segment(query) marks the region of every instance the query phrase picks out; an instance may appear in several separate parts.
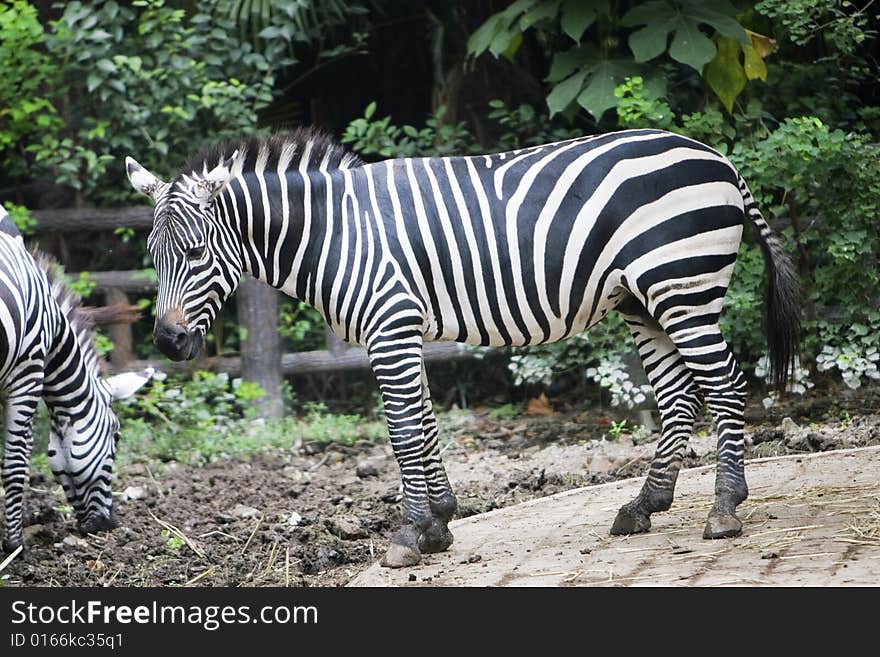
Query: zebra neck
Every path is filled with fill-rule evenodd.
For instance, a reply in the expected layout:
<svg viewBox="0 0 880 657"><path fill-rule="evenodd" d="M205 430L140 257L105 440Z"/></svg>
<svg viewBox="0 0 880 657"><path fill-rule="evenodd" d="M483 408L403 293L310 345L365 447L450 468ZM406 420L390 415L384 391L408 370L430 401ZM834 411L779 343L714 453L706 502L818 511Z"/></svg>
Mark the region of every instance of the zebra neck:
<svg viewBox="0 0 880 657"><path fill-rule="evenodd" d="M244 272L316 308L327 317L329 302L329 288L322 283L334 274L339 255L332 250L339 245L338 236L352 224L353 170L307 171L292 170L283 172L246 173L238 180L244 183L233 190L243 253Z"/></svg>

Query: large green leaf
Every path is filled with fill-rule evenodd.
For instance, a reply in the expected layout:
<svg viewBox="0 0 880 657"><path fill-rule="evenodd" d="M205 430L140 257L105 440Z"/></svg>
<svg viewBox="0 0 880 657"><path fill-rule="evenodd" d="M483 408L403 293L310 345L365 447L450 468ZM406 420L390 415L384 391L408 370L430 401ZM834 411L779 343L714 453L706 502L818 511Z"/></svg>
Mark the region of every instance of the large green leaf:
<svg viewBox="0 0 880 657"><path fill-rule="evenodd" d="M576 42L579 42L585 31L596 19L600 15L608 14L610 10L609 0L565 0L563 4L560 24L563 31Z"/></svg>
<svg viewBox="0 0 880 657"><path fill-rule="evenodd" d="M680 0L683 4L683 14L693 21L708 24L722 35L735 40L744 45L749 43L749 39L744 28L736 19L737 9L726 0Z"/></svg>
<svg viewBox="0 0 880 657"><path fill-rule="evenodd" d="M586 70L580 70L573 75L556 85L548 95L546 100L551 116L565 109L572 102L577 98L579 93L582 89L584 80L587 74Z"/></svg>
<svg viewBox="0 0 880 657"><path fill-rule="evenodd" d="M500 15L494 15L477 28L470 36L467 43L467 49L470 54L478 55L486 51L498 33L503 27L502 21Z"/></svg>
<svg viewBox="0 0 880 657"><path fill-rule="evenodd" d="M666 21L661 23L652 23L632 33L629 38L629 45L634 55L637 62L646 62L662 54L667 50L668 40L668 36L670 29L669 25L670 21Z"/></svg>
<svg viewBox="0 0 880 657"><path fill-rule="evenodd" d="M488 50L496 57L509 51L517 36L521 37L521 31L515 23L523 13L529 11L537 4L541 4L547 0L517 0L501 12L491 16L468 38L467 47L469 55L477 56Z"/></svg>
<svg viewBox="0 0 880 657"><path fill-rule="evenodd" d="M717 37L717 52L715 58L703 69L703 77L725 106L728 112L732 112L733 102L746 85L746 75L739 60L741 46L736 40L725 37Z"/></svg>
<svg viewBox="0 0 880 657"><path fill-rule="evenodd" d="M578 104L585 109L598 121L608 109L616 106L618 101L614 94L614 90L628 77L638 73L639 68L634 62L627 60L602 60L594 65L591 69L589 82L577 97Z"/></svg>
<svg viewBox="0 0 880 657"><path fill-rule="evenodd" d="M702 33L697 25L684 19L680 19L673 39L669 49L670 56L675 60L690 66L698 71L702 70L705 65L712 60L716 53L715 45L712 40Z"/></svg>
<svg viewBox="0 0 880 657"><path fill-rule="evenodd" d="M596 48L589 46L576 46L566 51L558 52L554 55L546 81L551 82L558 82L565 79L576 70L588 66L592 60L596 60Z"/></svg>
<svg viewBox="0 0 880 657"><path fill-rule="evenodd" d="M668 49L671 57L700 71L715 55L714 43L700 29L700 25L708 25L724 36L747 45L749 41L745 31L735 18L736 10L727 0L652 0L633 7L621 20L621 24L628 27L643 26L630 35L629 44L637 61L647 61L665 52L669 33L673 33L673 39Z"/></svg>
<svg viewBox="0 0 880 657"><path fill-rule="evenodd" d="M523 14L519 21L519 28L523 31L536 24L542 21L555 19L559 11L561 0L542 0Z"/></svg>

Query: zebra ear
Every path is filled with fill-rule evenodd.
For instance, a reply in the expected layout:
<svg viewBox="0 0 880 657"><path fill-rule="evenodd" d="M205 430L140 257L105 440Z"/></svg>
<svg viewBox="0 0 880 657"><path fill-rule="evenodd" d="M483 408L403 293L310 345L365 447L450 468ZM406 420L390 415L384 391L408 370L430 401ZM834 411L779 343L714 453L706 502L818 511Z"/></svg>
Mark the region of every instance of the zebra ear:
<svg viewBox="0 0 880 657"><path fill-rule="evenodd" d="M140 372L127 372L103 379L105 384L109 390L113 400L124 399L133 395L144 385L149 381L155 371L151 366Z"/></svg>
<svg viewBox="0 0 880 657"><path fill-rule="evenodd" d="M206 204L212 201L223 189L234 176L233 170L235 161L240 151L236 150L230 157L223 160L213 169L197 179L193 187L193 194L201 203Z"/></svg>
<svg viewBox="0 0 880 657"><path fill-rule="evenodd" d="M163 182L129 156L125 160L127 176L134 189L139 192L151 198L155 201L158 192L164 184Z"/></svg>

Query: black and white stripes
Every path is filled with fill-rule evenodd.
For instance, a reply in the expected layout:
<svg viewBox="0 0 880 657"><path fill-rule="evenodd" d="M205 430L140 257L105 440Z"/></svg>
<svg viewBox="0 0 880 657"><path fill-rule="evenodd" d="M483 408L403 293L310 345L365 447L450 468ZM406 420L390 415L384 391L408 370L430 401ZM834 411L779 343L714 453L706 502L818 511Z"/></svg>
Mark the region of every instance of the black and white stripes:
<svg viewBox="0 0 880 657"><path fill-rule="evenodd" d="M33 438L31 421L41 398L50 411L51 425L48 454L51 467L75 511L80 531L86 533L114 527L110 486L119 423L110 407L111 398L131 395L150 377L127 373L102 381L99 376L98 357L92 345L92 333L79 308L79 298L68 289L58 268L42 255L33 256L26 251L18 231L0 207L0 389L5 400L5 432L3 470L6 528L4 549L9 552L22 543L22 507Z"/></svg>
<svg viewBox="0 0 880 657"><path fill-rule="evenodd" d="M129 158L127 168L133 186L156 200L156 221L149 242L159 277L160 312L154 334L155 343L172 358L193 358L205 333L242 273L249 273L318 309L339 336L367 347L382 394L392 441L403 477L405 522L385 560L395 566L416 562L421 552L445 549L452 540L445 526L456 504L440 460L436 427L421 355L424 341L451 340L478 345L526 345L553 342L581 332L617 308L627 319L655 390L664 422L663 437L642 496L622 509L613 531L647 530L649 513L668 507L686 441L698 409L705 402L718 419L719 459L716 506L705 535L725 535L738 530L733 510L746 493L742 464L744 379L718 329L718 319L739 248L745 216L757 226L772 278L769 311L773 362L781 381L795 354L797 339L796 280L790 263L757 210L744 182L726 158L706 145L663 131L637 130L590 137L487 156L404 159L364 165L320 135L304 131L269 139L228 142L195 157L171 183L163 183Z"/></svg>

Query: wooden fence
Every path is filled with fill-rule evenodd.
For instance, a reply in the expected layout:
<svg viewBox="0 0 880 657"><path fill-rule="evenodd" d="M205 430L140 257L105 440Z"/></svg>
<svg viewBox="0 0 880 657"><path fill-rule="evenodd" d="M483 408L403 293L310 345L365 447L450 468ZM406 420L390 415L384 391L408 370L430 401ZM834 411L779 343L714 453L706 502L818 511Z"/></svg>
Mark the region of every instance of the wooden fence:
<svg viewBox="0 0 880 657"><path fill-rule="evenodd" d="M260 402L263 416L274 417L281 415L281 384L285 375L331 373L365 369L370 365L365 350L348 346L327 330L328 350L282 353L278 326L278 291L248 276L236 292L239 325L246 329L240 355L208 357L203 354L195 360L177 363L166 359L145 361L134 359L131 325L125 323L109 325L107 331L115 346L110 358L111 369L117 371L151 366L166 372L188 372L203 370L226 372L260 384L268 393ZM113 230L118 227L146 230L152 226L152 208L144 207L109 209L79 208L35 211L36 233L69 233L87 230ZM88 271L90 280L94 281L106 304L129 303L129 295L155 294L157 286L155 275L151 270ZM424 353L426 362L445 362L473 357L473 353L457 343L430 343L425 346Z"/></svg>

